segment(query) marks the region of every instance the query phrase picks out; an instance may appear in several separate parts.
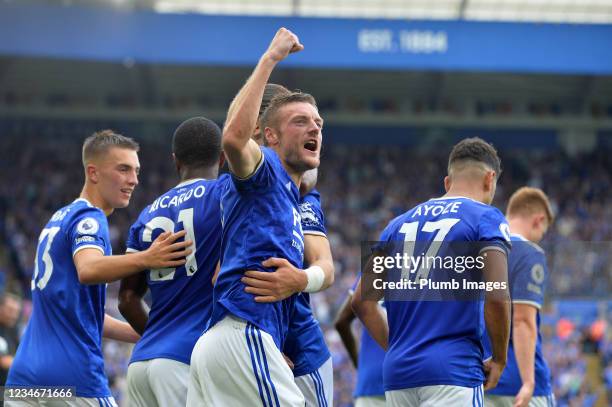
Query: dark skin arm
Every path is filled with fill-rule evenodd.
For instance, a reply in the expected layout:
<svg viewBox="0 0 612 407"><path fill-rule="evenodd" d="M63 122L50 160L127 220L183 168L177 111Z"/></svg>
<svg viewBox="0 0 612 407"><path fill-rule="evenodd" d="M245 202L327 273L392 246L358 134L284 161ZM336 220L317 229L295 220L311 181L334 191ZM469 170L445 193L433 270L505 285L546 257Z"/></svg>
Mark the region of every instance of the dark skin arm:
<svg viewBox="0 0 612 407"><path fill-rule="evenodd" d="M121 314L133 328L137 332L141 335L143 334L148 320L148 308L143 300L143 298L147 291L146 275L144 272L122 279L119 292L119 303L118 307Z"/></svg>
<svg viewBox="0 0 612 407"><path fill-rule="evenodd" d="M342 305L336 317L335 323L335 327L338 332L350 358L356 369L358 366L358 353L357 342L351 328L352 321L356 318L351 306L352 294L349 294Z"/></svg>
<svg viewBox="0 0 612 407"><path fill-rule="evenodd" d="M487 330L492 348L492 358L485 363L484 367L486 378L484 385L484 391L495 388L504 369L506 364L510 330L510 296L507 288L504 290L494 290L486 293L485 302L485 321ZM496 250L491 250L484 253L484 277L487 282L507 282L507 258L506 254Z"/></svg>

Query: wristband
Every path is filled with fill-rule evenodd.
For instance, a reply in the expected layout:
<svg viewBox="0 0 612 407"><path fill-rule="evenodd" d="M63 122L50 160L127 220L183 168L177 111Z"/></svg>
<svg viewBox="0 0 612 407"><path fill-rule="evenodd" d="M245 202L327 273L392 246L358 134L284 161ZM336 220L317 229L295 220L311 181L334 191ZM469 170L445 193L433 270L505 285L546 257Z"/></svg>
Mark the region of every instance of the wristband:
<svg viewBox="0 0 612 407"><path fill-rule="evenodd" d="M322 268L318 266L312 266L304 270L306 274L308 282L306 287L303 291L310 293L319 291L323 285L325 278L325 274Z"/></svg>

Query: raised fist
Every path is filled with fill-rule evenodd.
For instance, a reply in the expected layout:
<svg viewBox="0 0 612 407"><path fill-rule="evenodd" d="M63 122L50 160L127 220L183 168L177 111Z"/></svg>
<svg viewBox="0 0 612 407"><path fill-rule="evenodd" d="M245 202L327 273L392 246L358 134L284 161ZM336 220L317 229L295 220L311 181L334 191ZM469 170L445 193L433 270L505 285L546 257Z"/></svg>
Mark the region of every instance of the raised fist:
<svg viewBox="0 0 612 407"><path fill-rule="evenodd" d="M266 52L275 62L279 62L286 58L291 53L298 52L304 49L303 45L299 43L299 38L294 34L285 28L280 28L271 42Z"/></svg>

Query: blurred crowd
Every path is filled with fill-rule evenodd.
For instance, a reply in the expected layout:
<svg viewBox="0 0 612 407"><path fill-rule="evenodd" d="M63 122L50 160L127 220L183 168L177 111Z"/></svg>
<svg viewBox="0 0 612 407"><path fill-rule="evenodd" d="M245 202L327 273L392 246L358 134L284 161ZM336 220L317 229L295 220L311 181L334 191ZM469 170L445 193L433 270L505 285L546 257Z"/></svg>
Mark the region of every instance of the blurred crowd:
<svg viewBox="0 0 612 407"><path fill-rule="evenodd" d="M353 283L360 268L360 241L374 240L389 220L420 202L443 194L443 182L450 145L434 144L422 149L396 146L329 144L324 147L318 185L322 198L328 232L336 265L336 283L327 291L312 296L315 312L324 329L334 360L336 405L350 406L355 373L333 327L335 314ZM521 185L539 186L549 195L557 219L542 244L548 251L551 273L548 290L549 298L585 297L603 300L612 293L612 246L612 161L610 148L600 148L588 153L569 155L556 147L547 149L510 149L500 151L503 169L494 204L503 211L509 195ZM23 314L27 317L30 306L28 298L38 233L55 210L75 199L79 194L83 180L80 150L82 139L59 134L43 138L25 132L18 136L4 135L0 138L0 150L3 156L0 162L0 286L23 297ZM556 327L563 316L552 313L545 331L545 351L552 369L556 394L561 406L585 405L598 394L585 379L587 366L585 343L588 339L577 326L570 335L560 336ZM123 253L127 229L143 207L178 182L171 159L169 140L141 140L141 177L129 208L116 211L109 219L114 253ZM109 341L104 344L107 371L118 401L124 399L125 377L131 346ZM603 380L612 389L612 343L604 325L604 332L597 341L596 354L604 369ZM117 315L117 285L113 283L108 290L107 312Z"/></svg>

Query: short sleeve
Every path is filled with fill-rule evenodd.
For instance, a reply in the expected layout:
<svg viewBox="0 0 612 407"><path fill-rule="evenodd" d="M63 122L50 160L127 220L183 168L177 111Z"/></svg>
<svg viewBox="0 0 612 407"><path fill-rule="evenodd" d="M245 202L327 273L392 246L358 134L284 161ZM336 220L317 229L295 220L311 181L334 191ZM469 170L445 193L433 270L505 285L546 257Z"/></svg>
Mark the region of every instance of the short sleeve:
<svg viewBox="0 0 612 407"><path fill-rule="evenodd" d="M138 252L143 250L141 243L141 234L143 227L143 225L140 219L132 225L129 230L128 235L126 242L126 252L131 253Z"/></svg>
<svg viewBox="0 0 612 407"><path fill-rule="evenodd" d="M480 252L488 250L498 250L503 252L507 255L511 248L510 231L508 223L502 213L497 208L492 208L488 210L481 216L478 227L480 246Z"/></svg>
<svg viewBox="0 0 612 407"><path fill-rule="evenodd" d="M324 215L321 206L319 194L313 191L303 197L299 205L302 227L304 235L308 234L324 236L327 234L325 226Z"/></svg>
<svg viewBox="0 0 612 407"><path fill-rule="evenodd" d="M517 263L516 270L512 270L512 276L511 297L513 303L521 303L528 304L540 309L543 304L547 272L547 268L545 254L535 250L527 256L521 261Z"/></svg>
<svg viewBox="0 0 612 407"><path fill-rule="evenodd" d="M69 238L73 257L79 251L86 248L92 248L100 250L104 254L106 254L106 248L110 246L107 220L104 214L97 208L87 208L74 215L69 226Z"/></svg>
<svg viewBox="0 0 612 407"><path fill-rule="evenodd" d="M281 164L279 159L275 152L269 148L261 147L262 156L254 172L246 178L240 178L232 174L231 178L235 186L238 191L253 191L268 188L273 185L277 177L277 173Z"/></svg>

